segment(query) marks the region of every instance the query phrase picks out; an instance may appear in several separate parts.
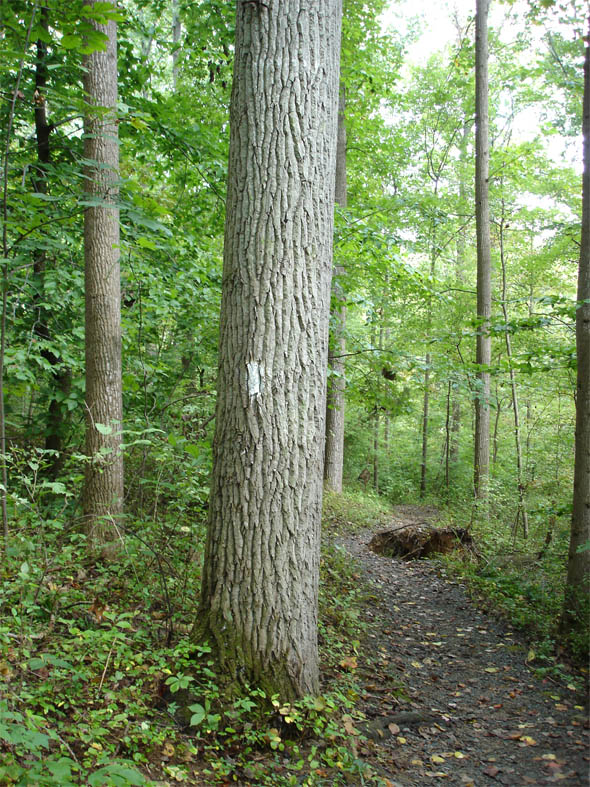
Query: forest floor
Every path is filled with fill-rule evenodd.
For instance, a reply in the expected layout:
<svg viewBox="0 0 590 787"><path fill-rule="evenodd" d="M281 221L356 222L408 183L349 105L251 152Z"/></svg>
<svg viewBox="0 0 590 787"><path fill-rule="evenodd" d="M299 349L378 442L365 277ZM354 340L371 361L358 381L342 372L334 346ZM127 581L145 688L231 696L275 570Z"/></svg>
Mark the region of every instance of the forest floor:
<svg viewBox="0 0 590 787"><path fill-rule="evenodd" d="M523 638L493 613L479 609L461 584L446 577L439 564L425 560L407 562L374 554L367 545L375 531L363 531L338 537L337 541L356 561L360 580L368 583L369 600L365 612L370 624L359 660L358 675L362 682L361 707L368 721L361 729L368 739L359 752L391 786L444 783L466 787L499 784L513 787L559 783L578 787L589 784L590 749L586 699L572 685L534 676L531 654ZM435 510L413 506L398 506L394 511L391 527L424 523L435 516Z"/></svg>

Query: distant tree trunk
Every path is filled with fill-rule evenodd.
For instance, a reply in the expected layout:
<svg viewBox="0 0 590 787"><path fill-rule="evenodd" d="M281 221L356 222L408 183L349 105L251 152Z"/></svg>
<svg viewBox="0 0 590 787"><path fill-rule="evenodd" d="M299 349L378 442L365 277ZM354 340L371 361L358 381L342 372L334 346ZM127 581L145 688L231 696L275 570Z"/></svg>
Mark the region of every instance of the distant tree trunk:
<svg viewBox="0 0 590 787"><path fill-rule="evenodd" d="M50 140L52 128L48 121L47 113L46 92L48 71L47 66L47 45L44 39L38 38L36 46L37 54L35 72L35 108L34 113L37 150L37 164L33 171L33 188L37 194L48 194L48 167L51 161L51 151ZM44 349L42 354L51 367L53 391L50 396L45 444L45 448L55 453L49 458L49 474L56 478L63 463L62 450L64 423L62 406L55 395L54 390L67 395L71 387L71 373L49 349ZM42 341L48 341L51 337L48 311L43 305L45 298L46 253L42 248L34 253L33 266L37 287L35 298L36 319L35 326L35 333ZM49 9L45 6L41 9L39 25L47 33L49 25Z"/></svg>
<svg viewBox="0 0 590 787"><path fill-rule="evenodd" d="M584 618L588 613L588 600L590 589L590 384L590 42L586 39L584 75L583 126L583 155L584 161L583 178L582 229L579 263L576 322L577 378L575 450L573 506L564 609L561 622L562 632L568 633L578 627L584 628ZM590 35L590 16L588 26Z"/></svg>
<svg viewBox="0 0 590 787"><path fill-rule="evenodd" d="M476 498L488 499L490 412L489 406L490 388L491 337L489 331L489 323L491 315L491 260L488 187L489 169L488 74L488 40L487 23L489 0L476 0L476 170L475 182L476 200L477 260L477 314L479 325L476 346L476 359L479 383L475 403L474 490Z"/></svg>
<svg viewBox="0 0 590 787"><path fill-rule="evenodd" d="M375 405L373 420L373 451L372 474L373 488L376 493L379 493L380 471L380 462L379 458L380 442L380 405L378 400ZM383 308L381 305L376 311L380 321L377 340L376 344L379 351L379 357L382 358L383 340L383 328L382 324L383 316ZM372 342L375 346L375 335Z"/></svg>
<svg viewBox="0 0 590 787"><path fill-rule="evenodd" d="M459 453L459 442L461 426L461 404L458 392L453 389L453 394L451 408L451 425L450 448L450 462L451 466L457 462Z"/></svg>
<svg viewBox="0 0 590 787"><path fill-rule="evenodd" d="M388 465L389 465L390 441L391 416L389 409L384 413L383 422L383 447ZM384 329L383 336L386 348L389 348L389 344L391 335L391 328L388 327Z"/></svg>
<svg viewBox="0 0 590 787"><path fill-rule="evenodd" d="M346 348L345 332L346 324L346 307L343 302L343 293L339 278L344 272L344 268L339 266L334 269L332 288L335 303L331 317L332 332L331 343L328 359L328 367L331 373L328 379L326 421L326 432L324 474L326 486L336 492L342 492L343 458L344 453L345 373L344 355ZM345 87L341 84L339 101L335 191L335 200L343 209L347 204L346 136L345 113Z"/></svg>
<svg viewBox="0 0 590 787"><path fill-rule="evenodd" d="M425 357L424 382L422 424L421 480L420 485L420 497L423 498L426 492L427 463L428 453L429 404L430 390L430 380L432 357L428 350ZM436 241L436 225L433 219L431 230L431 257L430 274L432 280L436 272L436 260L437 256ZM428 299L428 311L426 319L426 339L429 343L432 325L432 298ZM438 178L434 182L434 197L436 201L438 191Z"/></svg>
<svg viewBox="0 0 590 787"><path fill-rule="evenodd" d="M518 392L515 373L512 361L512 347L510 333L506 327L505 334L506 351L509 369L513 415L514 419L514 431L517 467L518 506L516 519L516 523L521 519L523 530L523 537L528 538L528 513L526 508L525 493L526 486L525 482L521 440L520 413L519 407ZM500 256L502 276L502 309L505 322L508 327L508 316L506 296L507 292L506 265L504 247L505 209L504 199L501 201L501 215L499 231L500 245Z"/></svg>
<svg viewBox="0 0 590 787"><path fill-rule="evenodd" d="M172 9L173 9L172 30L173 52L172 56L173 66L173 88L176 93L178 85L178 69L179 49L177 48L180 42L182 29L180 17L180 0L173 0Z"/></svg>
<svg viewBox="0 0 590 787"><path fill-rule="evenodd" d="M422 438L421 467L420 498L424 497L426 490L427 460L428 448L428 432L429 410L429 397L430 377L431 355L428 351L425 357L424 384L422 420Z"/></svg>
<svg viewBox="0 0 590 787"><path fill-rule="evenodd" d="M269 693L291 698L317 692L319 685L317 642L317 604L331 271L341 6L340 0L287 0L263 4L238 1L233 86L230 115L230 146L221 315L218 395L209 517L200 607L193 637L198 641L207 639L230 682L258 684Z"/></svg>
<svg viewBox="0 0 590 787"><path fill-rule="evenodd" d="M380 416L378 407L376 405L373 420L373 451L372 474L372 483L374 491L377 493L379 492L379 448Z"/></svg>
<svg viewBox="0 0 590 787"><path fill-rule="evenodd" d="M498 392L498 386L496 383L495 390L495 397L496 401L494 425L492 436L492 464L495 466L497 462L498 452L498 441L499 425L502 409L503 401Z"/></svg>
<svg viewBox="0 0 590 787"><path fill-rule="evenodd" d="M86 193L95 204L86 207L84 216L86 347L86 451L88 457L84 493L84 510L87 530L92 548L100 549L108 545L111 551L120 533L119 519L123 503L123 458L121 450L122 404L119 243L118 176L117 83L117 62L116 23L110 20L107 25L96 24L96 28L108 36L106 51L96 51L85 58L85 89L87 93L88 108L85 123Z"/></svg>
<svg viewBox="0 0 590 787"><path fill-rule="evenodd" d="M445 442L444 451L445 473L445 484L446 496L448 500L450 488L450 465L451 445L452 431L451 433L452 411L451 397L452 391L452 383L449 379L447 386L446 408L445 427Z"/></svg>
<svg viewBox="0 0 590 787"><path fill-rule="evenodd" d="M451 412L451 430L449 452L449 462L451 467L457 462L459 453L459 442L461 427L461 407L460 392L458 387L455 383L452 387ZM459 175L459 197L461 212L467 204L467 186L465 172L465 166L467 159L467 150L471 126L471 120L464 119L463 130L459 148L459 159L461 167ZM465 232L463 228L457 235L455 276L457 287L461 287L464 280L465 254L466 245L465 240Z"/></svg>

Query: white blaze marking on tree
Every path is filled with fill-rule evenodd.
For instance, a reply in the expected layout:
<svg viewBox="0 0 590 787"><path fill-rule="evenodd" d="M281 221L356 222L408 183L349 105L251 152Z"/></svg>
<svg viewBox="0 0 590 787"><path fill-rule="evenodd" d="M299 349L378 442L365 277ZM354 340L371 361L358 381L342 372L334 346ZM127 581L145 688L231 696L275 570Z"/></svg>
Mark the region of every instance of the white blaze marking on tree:
<svg viewBox="0 0 590 787"><path fill-rule="evenodd" d="M250 403L264 392L264 367L257 362L247 362L247 386Z"/></svg>

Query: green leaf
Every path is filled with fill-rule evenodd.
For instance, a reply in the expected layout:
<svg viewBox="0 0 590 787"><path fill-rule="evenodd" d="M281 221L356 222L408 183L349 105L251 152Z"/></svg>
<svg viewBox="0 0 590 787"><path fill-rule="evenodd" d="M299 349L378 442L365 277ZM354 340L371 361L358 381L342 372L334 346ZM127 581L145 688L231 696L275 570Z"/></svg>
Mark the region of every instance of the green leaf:
<svg viewBox="0 0 590 787"><path fill-rule="evenodd" d="M145 785L146 781L144 776L140 772L133 768L114 763L99 769L89 776L86 783L92 787L104 787L107 785L117 787L128 787L128 785Z"/></svg>
<svg viewBox="0 0 590 787"><path fill-rule="evenodd" d="M204 720L206 716L206 712L204 707L200 703L196 703L188 707L192 714L190 721L190 726L197 726L201 724Z"/></svg>
<svg viewBox="0 0 590 787"><path fill-rule="evenodd" d="M137 242L140 247L149 249L154 251L157 247L153 240L151 240L142 236L137 238Z"/></svg>
<svg viewBox="0 0 590 787"><path fill-rule="evenodd" d="M113 427L109 425L99 424L101 423L95 423L95 427L99 433L106 436L112 434L113 430Z"/></svg>
<svg viewBox="0 0 590 787"><path fill-rule="evenodd" d="M190 454L191 456L195 458L199 458L200 454L201 453L198 445L189 443L184 446L186 452Z"/></svg>
<svg viewBox="0 0 590 787"><path fill-rule="evenodd" d="M82 44L82 40L80 36L75 35L71 34L67 34L62 37L61 42L61 46L65 49L75 49L79 48Z"/></svg>
<svg viewBox="0 0 590 787"><path fill-rule="evenodd" d="M68 492L67 487L61 482L55 482L43 481L42 486L56 494L67 494Z"/></svg>

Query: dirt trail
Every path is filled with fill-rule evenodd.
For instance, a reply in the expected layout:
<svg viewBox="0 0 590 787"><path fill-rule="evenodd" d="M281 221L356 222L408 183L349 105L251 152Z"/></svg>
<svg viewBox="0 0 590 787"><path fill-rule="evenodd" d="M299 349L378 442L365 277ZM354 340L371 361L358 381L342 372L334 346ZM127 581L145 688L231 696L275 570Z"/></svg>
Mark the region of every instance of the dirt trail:
<svg viewBox="0 0 590 787"><path fill-rule="evenodd" d="M367 547L372 531L339 538L338 542L355 557L373 595L367 613L370 623L368 655L373 667L362 674L364 685L363 708L369 720L364 731L370 739L368 754L392 785L424 785L438 783L476 787L499 784L513 787L559 783L579 787L589 784L589 731L580 696L563 685L537 679L526 664L527 650L519 636L503 623L475 607L460 584L446 580L429 561L404 562L374 554ZM406 506L397 508L392 526L429 519L433 510Z"/></svg>

